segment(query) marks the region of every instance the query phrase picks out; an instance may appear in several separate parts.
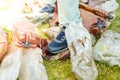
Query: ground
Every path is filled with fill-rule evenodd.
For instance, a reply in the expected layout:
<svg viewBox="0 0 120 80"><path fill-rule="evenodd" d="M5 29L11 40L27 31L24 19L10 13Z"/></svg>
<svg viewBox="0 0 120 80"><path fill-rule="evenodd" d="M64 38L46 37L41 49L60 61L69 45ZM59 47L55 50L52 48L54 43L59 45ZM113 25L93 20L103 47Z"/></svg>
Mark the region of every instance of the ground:
<svg viewBox="0 0 120 80"><path fill-rule="evenodd" d="M49 80L76 80L74 75L71 70L71 65L70 60L62 61L56 61L58 60L54 61L48 61L44 60L44 64L46 68ZM97 78L97 80L120 80L120 67L118 66L113 66L111 67L105 63L99 62L96 61L96 63L99 74ZM115 19L112 23L108 28L108 29L116 31L120 33L120 6L119 8L116 13L117 15ZM120 0L117 0L119 4L120 5Z"/></svg>

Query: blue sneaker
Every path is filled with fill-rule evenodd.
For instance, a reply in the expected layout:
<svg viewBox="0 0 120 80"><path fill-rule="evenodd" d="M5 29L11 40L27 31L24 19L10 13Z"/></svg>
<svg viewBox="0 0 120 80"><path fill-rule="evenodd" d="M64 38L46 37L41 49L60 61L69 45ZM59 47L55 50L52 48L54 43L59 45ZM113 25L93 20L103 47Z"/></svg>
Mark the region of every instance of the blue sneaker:
<svg viewBox="0 0 120 80"><path fill-rule="evenodd" d="M49 44L47 48L48 50L51 54L55 54L62 51L67 49L68 47L67 42L65 36L65 28L64 26L61 32L56 38L57 39L55 39Z"/></svg>
<svg viewBox="0 0 120 80"><path fill-rule="evenodd" d="M49 4L48 5L41 9L40 13L42 13L46 12L50 14L52 14L53 13L55 8L53 8L55 7Z"/></svg>

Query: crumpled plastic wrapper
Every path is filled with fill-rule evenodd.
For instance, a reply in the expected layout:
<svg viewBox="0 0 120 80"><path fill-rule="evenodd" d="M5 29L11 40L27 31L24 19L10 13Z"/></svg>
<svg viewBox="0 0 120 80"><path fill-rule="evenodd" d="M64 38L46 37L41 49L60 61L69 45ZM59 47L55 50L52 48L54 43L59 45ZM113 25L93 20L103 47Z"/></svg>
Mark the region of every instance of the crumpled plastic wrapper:
<svg viewBox="0 0 120 80"><path fill-rule="evenodd" d="M95 80L98 74L98 72L95 64L94 61L92 53L92 44L90 35L88 31L83 27L82 22L77 23L73 22L74 23L70 23L69 27L68 25L65 31L66 37L68 44L68 45L70 52L70 57L72 65L72 68L73 74L74 72L78 80Z"/></svg>
<svg viewBox="0 0 120 80"><path fill-rule="evenodd" d="M120 48L120 34L114 31L110 30L106 30L101 36L101 37L96 44L93 49L93 51L94 55L93 53L95 60L102 62L106 62L107 63L111 66L116 65L120 66L120 50L119 52Z"/></svg>
<svg viewBox="0 0 120 80"><path fill-rule="evenodd" d="M40 48L21 48L14 45L10 45L8 52L8 53L3 60L0 66L0 80L48 80L48 79L45 67L44 68L43 62L42 55L41 57L42 52Z"/></svg>
<svg viewBox="0 0 120 80"><path fill-rule="evenodd" d="M4 32L0 26L0 62L2 60L7 51L8 47L8 37L7 33Z"/></svg>

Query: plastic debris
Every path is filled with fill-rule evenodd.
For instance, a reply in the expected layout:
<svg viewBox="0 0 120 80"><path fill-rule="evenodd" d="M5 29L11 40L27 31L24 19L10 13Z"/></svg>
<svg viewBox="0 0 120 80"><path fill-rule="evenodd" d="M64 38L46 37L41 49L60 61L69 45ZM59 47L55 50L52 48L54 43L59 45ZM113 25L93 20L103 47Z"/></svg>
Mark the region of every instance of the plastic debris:
<svg viewBox="0 0 120 80"><path fill-rule="evenodd" d="M12 32L13 38L12 36L13 42L14 44L21 47L36 47L37 45L38 40L37 31L36 27L31 23L29 22L23 21L19 21L21 22L17 22L12 26L14 27L12 31L13 33Z"/></svg>
<svg viewBox="0 0 120 80"><path fill-rule="evenodd" d="M120 34L114 31L108 30L106 30L101 36L101 37L96 44L93 49L93 51L94 55L93 53L95 60L102 62L106 62L107 63L111 66L116 65L120 66L120 50L119 52L120 48Z"/></svg>

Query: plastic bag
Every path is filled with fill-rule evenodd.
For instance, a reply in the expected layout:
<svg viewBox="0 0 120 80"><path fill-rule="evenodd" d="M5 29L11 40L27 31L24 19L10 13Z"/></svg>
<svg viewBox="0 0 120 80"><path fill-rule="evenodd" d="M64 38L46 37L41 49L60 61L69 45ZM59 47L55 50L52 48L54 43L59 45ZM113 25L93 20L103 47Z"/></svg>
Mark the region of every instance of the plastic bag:
<svg viewBox="0 0 120 80"><path fill-rule="evenodd" d="M18 47L14 45L10 45L8 52L8 53L3 60L0 66L0 80L18 80L16 79L21 80L47 80L47 76L45 68L43 65L43 60L41 56L41 52L42 53L40 48L26 48Z"/></svg>
<svg viewBox="0 0 120 80"><path fill-rule="evenodd" d="M93 54L95 59L98 61L106 62L107 63L111 66L115 65L119 65L120 67L120 50L119 52L120 48L120 34L117 33L117 32L109 30L106 30L101 36L101 37L96 44L93 49L93 53L95 54Z"/></svg>
<svg viewBox="0 0 120 80"><path fill-rule="evenodd" d="M114 12L118 7L118 4L116 0L107 0L109 1L106 0L105 2L100 5L97 5L96 8L99 9L104 10L108 13L110 12Z"/></svg>
<svg viewBox="0 0 120 80"><path fill-rule="evenodd" d="M22 57L20 71L19 78L17 79L22 80L47 80L47 76L45 68L43 65L43 60L41 56L41 52L42 54L41 49L37 48L34 49L30 48L31 49L24 49L23 53L24 55Z"/></svg>
<svg viewBox="0 0 120 80"><path fill-rule="evenodd" d="M17 80L18 74L19 76L19 71L21 64L22 50L23 49L17 48L15 46L11 46L9 47L10 49L8 52L8 53L3 60L0 66L0 80Z"/></svg>
<svg viewBox="0 0 120 80"><path fill-rule="evenodd" d="M72 70L75 74L78 80L95 80L98 74L95 63L94 62L92 54L92 45L91 38L89 33L83 26L81 22L77 23L73 23L75 22L72 23L67 27L65 31L66 37L68 44L69 49L70 51L70 55L72 66Z"/></svg>
<svg viewBox="0 0 120 80"><path fill-rule="evenodd" d="M13 43L16 45L22 47L20 46L25 47L36 47L37 45L38 38L37 33L37 29L36 28L32 23L23 21L24 22L20 21L22 22L17 22L12 26L14 27L13 30L12 37L13 35L12 40L13 38Z"/></svg>
<svg viewBox="0 0 120 80"><path fill-rule="evenodd" d="M8 36L2 29L1 27L0 30L0 61L1 61L6 53L6 52L8 48Z"/></svg>
<svg viewBox="0 0 120 80"><path fill-rule="evenodd" d="M106 19L107 26L109 26L111 23L113 19L115 19L116 16L115 11L118 9L119 5L116 0L105 0L105 2L99 5L95 6L96 9L98 9L106 11L108 14L109 15L111 15L110 19ZM96 0L96 1L97 1L98 0Z"/></svg>

